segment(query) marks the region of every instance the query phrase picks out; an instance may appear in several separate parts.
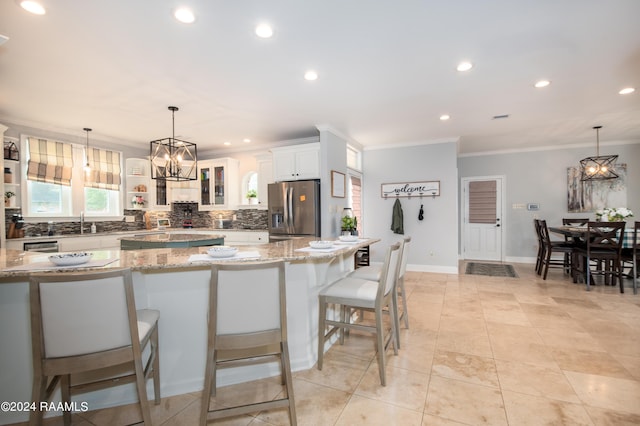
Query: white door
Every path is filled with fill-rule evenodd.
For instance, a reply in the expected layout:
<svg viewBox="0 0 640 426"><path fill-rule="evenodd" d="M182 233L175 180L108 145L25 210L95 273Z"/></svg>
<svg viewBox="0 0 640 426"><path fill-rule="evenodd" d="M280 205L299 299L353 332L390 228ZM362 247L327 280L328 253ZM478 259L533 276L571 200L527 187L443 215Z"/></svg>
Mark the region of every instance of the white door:
<svg viewBox="0 0 640 426"><path fill-rule="evenodd" d="M464 207L463 224L463 255L464 259L503 261L503 204L502 200L503 184L503 177L492 178L463 178Z"/></svg>

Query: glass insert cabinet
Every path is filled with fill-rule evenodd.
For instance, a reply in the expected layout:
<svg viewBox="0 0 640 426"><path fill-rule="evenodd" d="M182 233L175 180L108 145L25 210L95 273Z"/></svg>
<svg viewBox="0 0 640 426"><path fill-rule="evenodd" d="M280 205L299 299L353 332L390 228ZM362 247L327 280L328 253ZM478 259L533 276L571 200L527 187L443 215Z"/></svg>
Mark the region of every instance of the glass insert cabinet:
<svg viewBox="0 0 640 426"><path fill-rule="evenodd" d="M231 158L225 158L213 160L204 160L198 162L200 186L199 209L202 210L227 209L234 207L238 204L238 182L239 162Z"/></svg>

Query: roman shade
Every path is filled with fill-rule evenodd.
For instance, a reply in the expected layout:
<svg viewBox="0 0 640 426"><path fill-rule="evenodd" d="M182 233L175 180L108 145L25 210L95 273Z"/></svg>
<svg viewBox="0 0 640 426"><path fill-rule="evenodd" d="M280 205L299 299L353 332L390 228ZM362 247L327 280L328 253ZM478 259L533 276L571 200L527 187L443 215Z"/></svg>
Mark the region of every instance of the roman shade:
<svg viewBox="0 0 640 426"><path fill-rule="evenodd" d="M93 188L113 190L119 190L121 179L121 168L120 153L118 152L95 148L91 148L86 151L87 161L91 168L89 172L85 175L85 182L84 186Z"/></svg>
<svg viewBox="0 0 640 426"><path fill-rule="evenodd" d="M44 139L28 138L29 154L29 158L27 170L27 179L35 181L70 186L71 182L73 164L72 151L72 145Z"/></svg>
<svg viewBox="0 0 640 426"><path fill-rule="evenodd" d="M496 223L497 214L496 210L497 192L496 181L474 181L469 183L469 212L468 223L477 223L492 224Z"/></svg>

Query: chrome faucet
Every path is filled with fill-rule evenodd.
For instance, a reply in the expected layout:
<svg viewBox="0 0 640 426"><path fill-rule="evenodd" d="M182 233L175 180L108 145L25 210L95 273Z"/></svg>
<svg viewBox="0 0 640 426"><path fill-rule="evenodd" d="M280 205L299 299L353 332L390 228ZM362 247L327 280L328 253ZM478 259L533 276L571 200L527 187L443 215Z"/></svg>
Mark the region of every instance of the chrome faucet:
<svg viewBox="0 0 640 426"><path fill-rule="evenodd" d="M81 211L80 214L80 233L83 234L84 232L84 211Z"/></svg>

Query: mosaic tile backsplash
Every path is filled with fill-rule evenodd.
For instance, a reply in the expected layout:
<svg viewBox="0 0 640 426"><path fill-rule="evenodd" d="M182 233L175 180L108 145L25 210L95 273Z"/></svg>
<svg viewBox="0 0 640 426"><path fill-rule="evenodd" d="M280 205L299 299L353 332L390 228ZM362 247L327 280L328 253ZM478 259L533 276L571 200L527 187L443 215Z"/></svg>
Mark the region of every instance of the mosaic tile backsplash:
<svg viewBox="0 0 640 426"><path fill-rule="evenodd" d="M97 233L101 233L142 230L146 228L145 212L147 215L151 228L156 227L157 218L169 218L173 227L181 227L185 219L190 219L194 228L219 228L222 220L224 228L239 229L268 230L268 215L266 210L251 209L204 211L198 211L198 203L174 203L171 211L158 211L124 210L124 216L135 216L134 222L116 221L93 221L89 218L85 219L84 232L89 234L91 225L95 223ZM79 217L77 221L53 223L54 234L80 234L80 222ZM47 221L34 223L24 223L25 237L47 235L49 225ZM20 214L20 209L5 210L5 221L8 229L14 214Z"/></svg>

